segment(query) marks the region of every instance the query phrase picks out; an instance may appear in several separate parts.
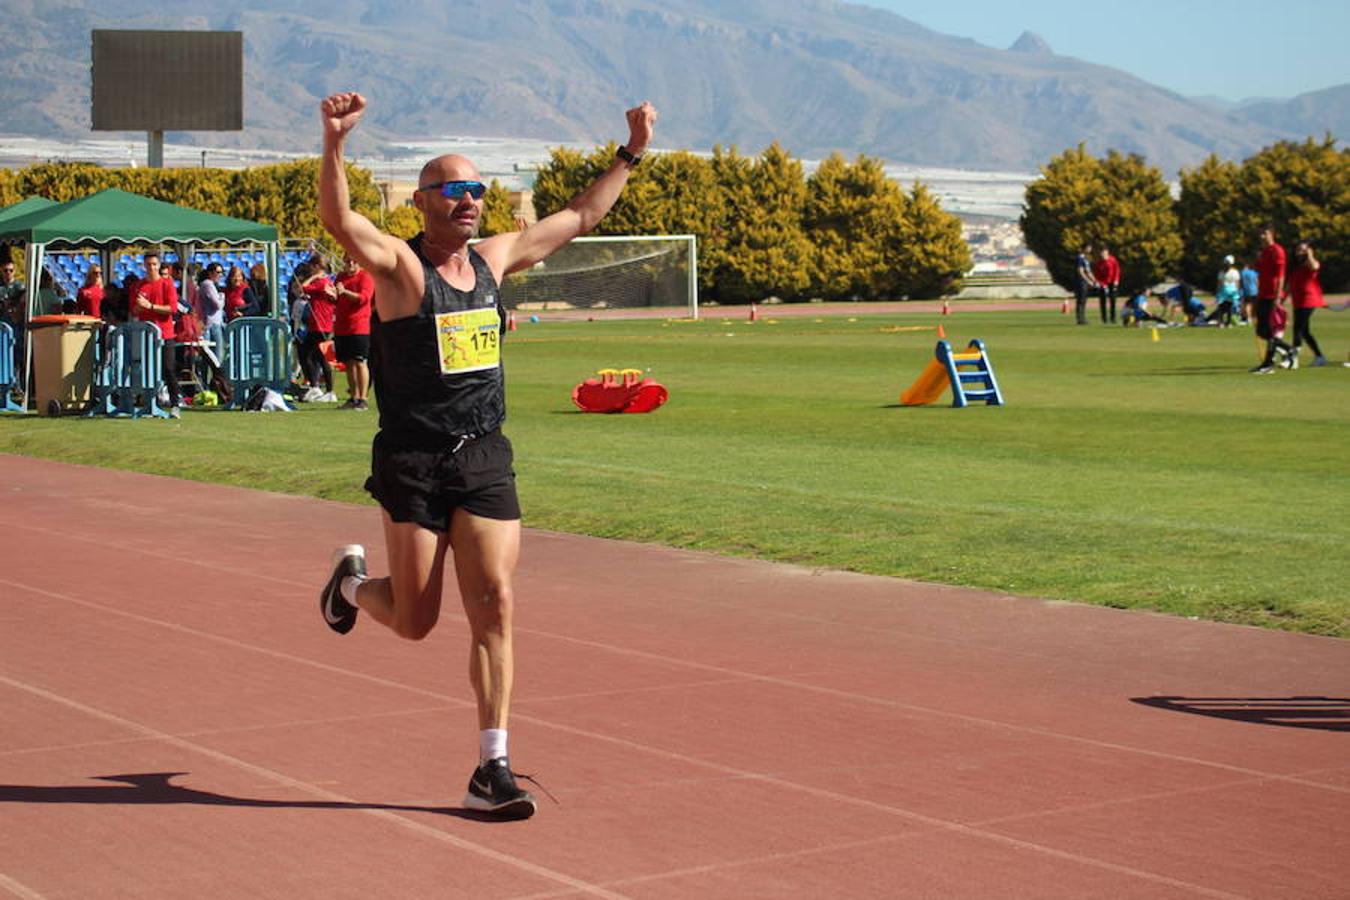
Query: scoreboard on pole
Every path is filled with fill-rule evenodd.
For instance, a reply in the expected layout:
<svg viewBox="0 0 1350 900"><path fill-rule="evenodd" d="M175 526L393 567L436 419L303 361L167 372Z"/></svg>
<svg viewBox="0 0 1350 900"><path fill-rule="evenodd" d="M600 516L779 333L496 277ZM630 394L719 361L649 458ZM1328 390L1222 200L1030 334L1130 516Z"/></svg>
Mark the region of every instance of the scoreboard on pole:
<svg viewBox="0 0 1350 900"><path fill-rule="evenodd" d="M96 131L235 131L243 129L243 33L234 31L102 30L92 30L91 128Z"/></svg>

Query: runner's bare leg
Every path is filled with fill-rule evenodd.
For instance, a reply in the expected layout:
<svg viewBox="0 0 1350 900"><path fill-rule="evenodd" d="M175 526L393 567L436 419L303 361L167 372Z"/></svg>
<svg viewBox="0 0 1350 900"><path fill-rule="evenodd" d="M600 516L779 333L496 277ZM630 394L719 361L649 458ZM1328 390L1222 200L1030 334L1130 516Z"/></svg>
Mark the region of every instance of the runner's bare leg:
<svg viewBox="0 0 1350 900"><path fill-rule="evenodd" d="M512 625L514 602L512 579L519 555L521 528L520 520L498 520L477 516L458 508L453 514L450 531L456 575L471 634L469 675L476 694L480 729L506 729L514 672Z"/></svg>
<svg viewBox="0 0 1350 900"><path fill-rule="evenodd" d="M378 622L388 627L400 636L410 640L420 640L428 635L437 622L441 606L445 556L450 544L450 536L432 531L414 523L393 522L387 511L382 510L390 576L364 581L357 590L357 605Z"/></svg>

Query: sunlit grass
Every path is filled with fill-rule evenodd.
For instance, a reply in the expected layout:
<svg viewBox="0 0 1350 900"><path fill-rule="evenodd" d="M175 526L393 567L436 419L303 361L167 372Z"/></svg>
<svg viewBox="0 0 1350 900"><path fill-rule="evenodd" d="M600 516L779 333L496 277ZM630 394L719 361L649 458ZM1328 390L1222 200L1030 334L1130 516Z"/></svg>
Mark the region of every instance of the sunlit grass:
<svg viewBox="0 0 1350 900"><path fill-rule="evenodd" d="M1350 370L1338 366L1350 341L1350 315L1324 312L1314 320L1319 341L1339 355L1337 366L1252 377L1255 348L1249 330L1171 329L1154 342L1146 330L1075 326L1057 312L1026 312L917 316L722 318L714 313L701 322L632 321L523 324L506 346L509 420L527 525L1055 598L1350 637L1347 571L1350 421ZM176 423L10 417L0 420L0 450L362 503L374 417L330 408L269 415L192 411ZM1003 408L898 407L896 398L932 356L934 332L896 329L942 321L955 343L984 338L1008 402ZM646 368L671 390L670 403L651 415L587 416L571 407L570 389L600 367Z"/></svg>

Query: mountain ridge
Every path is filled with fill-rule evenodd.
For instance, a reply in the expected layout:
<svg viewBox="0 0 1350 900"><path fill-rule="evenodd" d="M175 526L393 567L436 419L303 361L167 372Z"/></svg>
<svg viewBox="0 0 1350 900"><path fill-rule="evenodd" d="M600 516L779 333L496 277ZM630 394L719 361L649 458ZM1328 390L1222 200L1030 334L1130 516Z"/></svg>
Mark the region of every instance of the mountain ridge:
<svg viewBox="0 0 1350 900"><path fill-rule="evenodd" d="M1033 34L1016 49L1002 50L936 32L884 10L830 0L806 0L787 6L761 0L461 0L452 6L429 0L330 0L317 15L301 0L218 0L197 14L172 14L158 0L120 0L116 17L91 0L15 0L9 29L0 35L0 103L7 112L4 130L65 139L88 137L88 43L90 28L241 29L245 38L245 131L172 135L182 142L296 151L317 150L316 103L338 89L360 89L371 101L371 112L354 138L353 150L376 153L380 143L459 134L597 143L623 137L622 108L646 97L661 108L660 144L704 151L717 144L757 152L775 140L800 157L863 153L895 163L989 169L1034 169L1067 147L1083 142L1095 154L1111 149L1142 154L1169 176L1212 153L1239 159L1276 140L1323 134L1299 126L1342 103L1304 103L1298 116L1257 104L1255 118L1181 96L1116 70L1056 54Z"/></svg>

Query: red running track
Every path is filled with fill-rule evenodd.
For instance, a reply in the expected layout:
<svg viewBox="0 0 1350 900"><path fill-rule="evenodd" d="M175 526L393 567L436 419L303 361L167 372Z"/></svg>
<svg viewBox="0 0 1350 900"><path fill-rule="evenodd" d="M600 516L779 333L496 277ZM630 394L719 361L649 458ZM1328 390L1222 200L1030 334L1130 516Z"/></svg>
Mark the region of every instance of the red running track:
<svg viewBox="0 0 1350 900"><path fill-rule="evenodd" d="M362 540L382 572L378 513L366 508L0 455L0 897L478 897L482 898L1169 897L1346 898L1350 893L1350 649L1347 642L527 531L519 581L519 668L511 747L516 768L536 774L558 798L527 823L484 823L457 809L477 748L462 617L447 614L429 641L406 644L366 620L345 638L322 626L316 600L332 544Z"/></svg>

